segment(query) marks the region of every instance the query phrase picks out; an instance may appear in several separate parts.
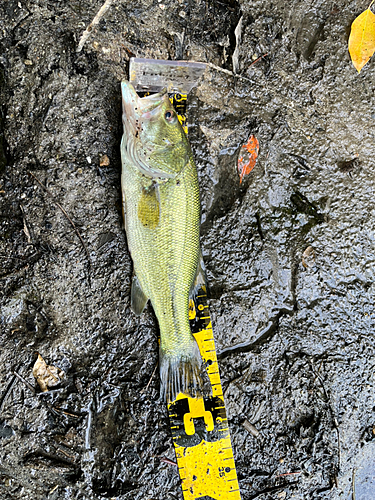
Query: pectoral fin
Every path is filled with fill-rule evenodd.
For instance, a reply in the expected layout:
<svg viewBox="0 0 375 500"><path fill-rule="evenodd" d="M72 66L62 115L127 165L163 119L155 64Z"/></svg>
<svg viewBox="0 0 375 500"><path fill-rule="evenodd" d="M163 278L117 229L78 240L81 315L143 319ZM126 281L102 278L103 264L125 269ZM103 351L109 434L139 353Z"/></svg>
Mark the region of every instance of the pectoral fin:
<svg viewBox="0 0 375 500"><path fill-rule="evenodd" d="M131 290L131 308L134 313L138 316L142 313L146 305L148 298L144 293L142 289L138 279L136 275L134 275L133 278Z"/></svg>
<svg viewBox="0 0 375 500"><path fill-rule="evenodd" d="M138 217L142 224L149 229L153 229L157 227L159 223L160 219L160 207L158 187L156 186L151 186L150 188L142 190L142 194L138 204Z"/></svg>

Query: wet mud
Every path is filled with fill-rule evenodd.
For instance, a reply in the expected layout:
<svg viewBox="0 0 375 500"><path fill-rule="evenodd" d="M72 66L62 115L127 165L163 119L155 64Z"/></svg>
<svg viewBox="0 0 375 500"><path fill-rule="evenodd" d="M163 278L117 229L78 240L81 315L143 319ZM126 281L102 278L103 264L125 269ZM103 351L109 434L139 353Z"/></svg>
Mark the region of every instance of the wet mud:
<svg viewBox="0 0 375 500"><path fill-rule="evenodd" d="M82 499L163 500L182 499L165 405L159 399L157 327L150 305L139 319L132 314L129 301L132 268L121 216L120 171L121 110L120 80L127 77L130 56L204 61L232 72L234 53L236 77L209 67L189 101L190 140L198 168L202 202L201 241L210 290L210 306L240 486L243 500L305 499L362 500L374 497L374 348L374 265L375 259L374 206L374 61L370 61L359 76L348 58L347 43L351 23L368 5L351 2L212 1L188 2L113 2L77 53L82 35L104 1L3 0L0 5L0 434L0 499ZM66 373L61 385L42 393L31 372L38 354ZM236 166L239 149L252 133L259 139L260 151L256 166L240 185ZM235 30L242 16L241 44L236 44Z"/></svg>

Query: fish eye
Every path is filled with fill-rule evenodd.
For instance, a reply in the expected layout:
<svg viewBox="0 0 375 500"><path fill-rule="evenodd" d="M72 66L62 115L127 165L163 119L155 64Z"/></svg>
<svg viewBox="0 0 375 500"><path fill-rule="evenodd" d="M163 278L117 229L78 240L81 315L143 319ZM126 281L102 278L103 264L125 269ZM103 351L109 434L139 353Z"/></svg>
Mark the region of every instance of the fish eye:
<svg viewBox="0 0 375 500"><path fill-rule="evenodd" d="M166 120L166 121L170 123L174 121L175 117L175 113L172 111L170 110L166 112L164 116Z"/></svg>

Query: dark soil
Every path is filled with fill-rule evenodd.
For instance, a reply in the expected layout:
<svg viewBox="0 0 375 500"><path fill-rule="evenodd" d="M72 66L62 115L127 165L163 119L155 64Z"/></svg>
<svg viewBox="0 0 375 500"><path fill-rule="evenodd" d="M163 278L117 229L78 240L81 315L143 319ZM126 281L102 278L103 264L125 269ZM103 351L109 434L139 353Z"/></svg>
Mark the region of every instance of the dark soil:
<svg viewBox="0 0 375 500"><path fill-rule="evenodd" d="M130 56L207 61L230 71L236 43L234 29L243 15L238 72L243 79L210 68L189 99L190 139L199 171L202 203L201 241L210 289L210 304L242 500L306 499L361 500L375 498L374 299L375 62L371 60L359 76L350 61L347 44L351 23L368 5L360 2L253 1L139 2L115 0L78 53L79 40L105 0L2 0L0 7L0 399L0 499L84 499L163 500L182 499L177 469L160 458L175 459L165 404L159 400L158 374L149 382L158 359L158 328L150 306L140 318L133 316L129 304L132 267L121 217L120 169L121 112L120 81L127 78ZM67 373L60 387L42 394L31 372L37 354ZM236 168L239 149L252 133L260 140L260 154L255 168L240 185ZM87 253L72 225L58 205L63 207L87 246ZM248 421L260 432L256 437L244 427Z"/></svg>

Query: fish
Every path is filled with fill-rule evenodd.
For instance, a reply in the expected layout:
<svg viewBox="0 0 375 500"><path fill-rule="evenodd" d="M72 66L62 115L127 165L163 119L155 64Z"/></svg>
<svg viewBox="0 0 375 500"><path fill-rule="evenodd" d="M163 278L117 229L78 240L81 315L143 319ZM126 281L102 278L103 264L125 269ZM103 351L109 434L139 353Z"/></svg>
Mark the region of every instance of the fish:
<svg viewBox="0 0 375 500"><path fill-rule="evenodd" d="M160 398L169 402L175 401L179 393L192 397L200 397L208 392L208 377L196 341L191 332L189 324L189 302L205 282L205 270L200 247L200 199L197 170L189 142L165 89L158 93L141 98L129 82L123 81L121 85L123 113L123 135L121 143L121 159L122 163L121 184L124 220L128 246L133 263L133 276L131 290L131 310L140 316L149 300L157 318L160 332L159 355L160 379Z"/></svg>

